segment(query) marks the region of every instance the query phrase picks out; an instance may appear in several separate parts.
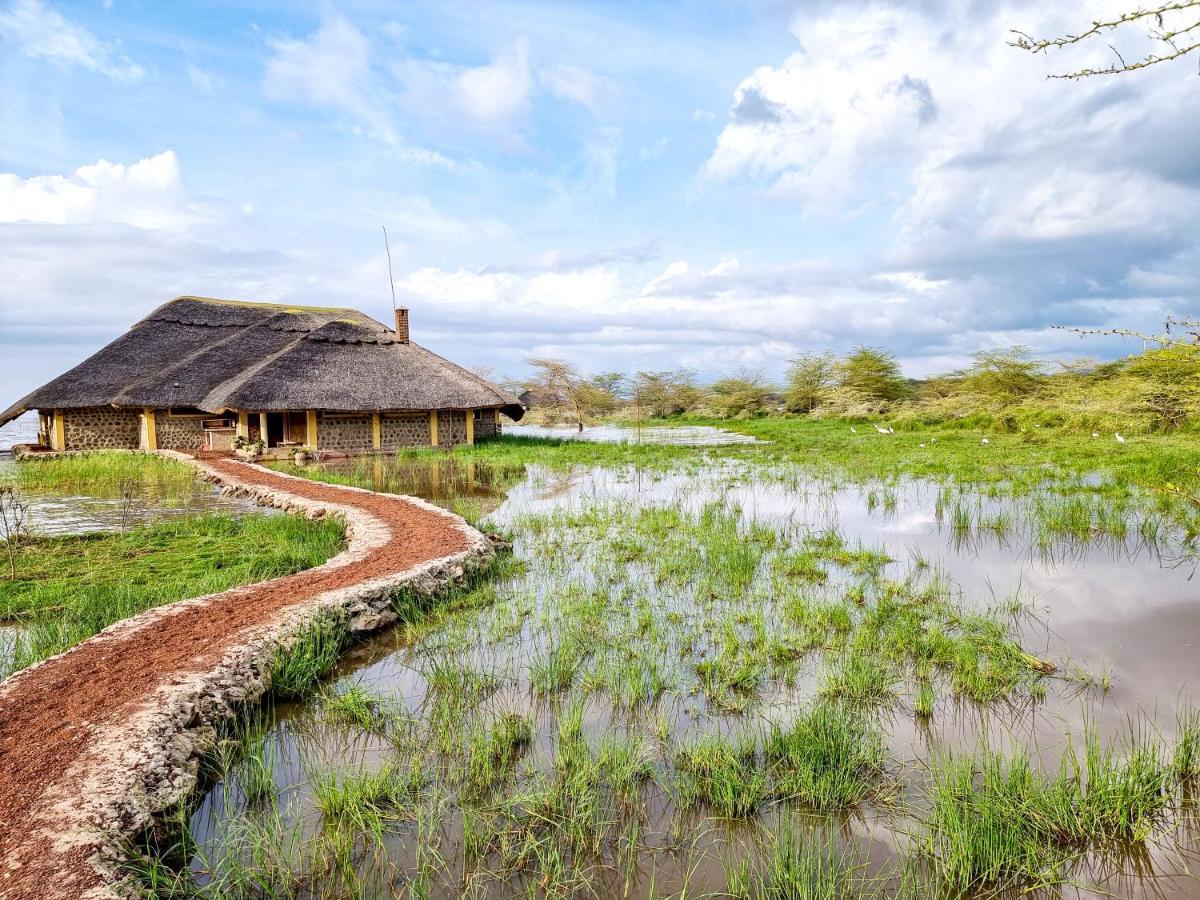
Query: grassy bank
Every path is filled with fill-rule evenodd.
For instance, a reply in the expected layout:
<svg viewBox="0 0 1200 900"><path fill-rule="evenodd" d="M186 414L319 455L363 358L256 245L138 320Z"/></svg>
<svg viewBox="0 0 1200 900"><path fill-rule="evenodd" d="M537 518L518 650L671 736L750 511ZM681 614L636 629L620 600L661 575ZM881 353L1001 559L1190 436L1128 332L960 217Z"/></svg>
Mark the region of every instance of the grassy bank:
<svg viewBox="0 0 1200 900"><path fill-rule="evenodd" d="M636 463L642 467L697 456L792 464L853 478L887 478L903 475L953 479L960 483L980 484L1017 481L1045 483L1066 475L1101 474L1110 482L1158 489L1170 484L1186 487L1200 487L1200 439L1189 433L1126 436L1125 443L1119 443L1113 433L1092 436L1052 427L1013 432L957 428L930 427L884 435L877 432L873 424L779 418L729 421L691 418L654 421L647 426L706 425L750 435L768 443L705 448L661 445L628 445L508 436L456 450L454 454L495 464L536 462L548 465Z"/></svg>
<svg viewBox="0 0 1200 900"><path fill-rule="evenodd" d="M80 455L30 459L8 469L0 478L20 490L45 492L84 491L92 495L119 492L122 482L132 482L142 486L156 486L161 488L186 489L196 481L196 471L183 462L151 454L101 452Z"/></svg>
<svg viewBox="0 0 1200 900"><path fill-rule="evenodd" d="M0 621L17 625L7 646L0 646L0 677L8 675L67 648L118 621L158 605L277 577L318 565L341 550L344 532L337 521L314 521L279 515L256 515L237 518L215 515L183 519L136 528L122 534L105 533L29 540L22 546L17 562L17 579L0 581Z"/></svg>

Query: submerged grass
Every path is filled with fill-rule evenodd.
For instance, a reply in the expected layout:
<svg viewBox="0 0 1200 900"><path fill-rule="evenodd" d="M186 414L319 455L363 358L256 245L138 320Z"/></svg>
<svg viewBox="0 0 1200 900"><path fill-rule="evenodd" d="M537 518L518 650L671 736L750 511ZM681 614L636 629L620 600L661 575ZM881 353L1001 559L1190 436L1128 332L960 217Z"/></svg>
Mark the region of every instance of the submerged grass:
<svg viewBox="0 0 1200 900"><path fill-rule="evenodd" d="M411 459L447 463L440 473L538 463L532 476L551 510L505 520L517 548L492 579L438 598L404 594L395 599L405 646L389 658L405 696L377 697L353 685L332 690L314 708L311 740L319 746L366 748L365 766L346 769L344 757L313 764L313 797L285 816L279 832L318 817L327 827L303 839L294 872L307 896L358 896L347 880L428 895L839 897L954 895L1062 883L1079 857L1145 839L1168 820L1177 786L1200 776L1200 719L1182 717L1171 752L1140 735L1112 749L1087 741L1055 774L1038 773L1031 752L938 757L910 871L871 876L853 837L833 838L831 826L862 816L903 826L923 812L904 761L890 758L885 730L910 703L921 733L936 738L943 698L987 721L994 712L1019 716L1041 698L1054 664L1030 654L1017 639L1018 600L964 597L930 559L862 545L826 525L766 517L722 492L760 470L720 468L707 450L505 441ZM1040 517L1056 542L1121 535L1116 518L1145 511L1113 481L1062 477L1062 503L1048 483L1102 455L1078 450L1061 468L1046 464L1046 443L1016 446L1001 435L981 449L977 434L938 432L936 478L949 482L937 501L951 532L1005 540ZM721 448L721 458L772 465L772 484L819 493L827 488L804 480L815 470L845 464L832 489L859 478L877 479L863 499L874 517L895 513L900 492L887 469L913 434L863 439L819 424L788 431L776 423L780 441L773 447ZM204 851L218 869L227 851L245 858L248 811L239 809L210 834ZM613 495L572 490L580 483L563 471L580 462L618 467ZM705 479L702 490L655 479L666 468ZM365 463L337 476L368 487L377 472ZM930 445L922 461L901 460L898 472L934 466ZM723 881L703 861L728 857ZM961 475L975 484L975 497L953 483ZM1041 513L1030 498L1050 491Z"/></svg>
<svg viewBox="0 0 1200 900"><path fill-rule="evenodd" d="M1019 748L1008 754L987 751L980 757L945 756L934 764L931 782L931 810L925 851L939 883L958 894L985 887L1031 889L1059 884L1069 879L1072 865L1082 853L1117 850L1146 841L1173 808L1180 776L1161 740L1133 726L1117 746L1103 746L1093 729L1085 732L1082 757L1069 744L1056 774L1039 774L1029 751ZM1177 737L1175 760L1190 753L1191 732Z"/></svg>

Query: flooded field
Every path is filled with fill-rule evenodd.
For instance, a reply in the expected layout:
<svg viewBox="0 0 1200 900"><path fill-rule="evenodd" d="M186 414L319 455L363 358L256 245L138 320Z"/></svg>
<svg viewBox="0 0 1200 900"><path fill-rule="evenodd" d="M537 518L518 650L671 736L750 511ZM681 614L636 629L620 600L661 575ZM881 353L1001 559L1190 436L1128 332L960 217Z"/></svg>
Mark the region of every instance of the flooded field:
<svg viewBox="0 0 1200 900"><path fill-rule="evenodd" d="M64 650L115 622L159 604L222 590L236 583L250 583L318 564L340 549L343 529L334 521L319 528L247 501L223 496L185 464L126 453L20 462L0 455L0 487L12 487L22 512L22 525L16 530L15 508L7 507L0 523L0 538L16 534L14 542L1 541L5 577L0 580L0 678Z"/></svg>
<svg viewBox="0 0 1200 900"><path fill-rule="evenodd" d="M510 425L505 428L505 433L514 437L529 437L639 444L714 446L758 443L757 439L751 436L724 429L707 426L642 427L632 426L600 425L587 426L582 429L570 426Z"/></svg>
<svg viewBox="0 0 1200 900"><path fill-rule="evenodd" d="M213 764L211 787L138 873L163 896L432 897L586 896L623 897L1077 896L1199 897L1200 823L1193 797L1200 770L1200 724L1190 704L1200 688L1197 538L1147 498L1105 492L1093 477L1031 490L958 488L949 478L849 482L785 465L694 456L656 468L503 466L433 456L344 463L311 475L428 498L513 537L513 552L496 577L350 652L321 693L302 702L280 703L236 727Z"/></svg>

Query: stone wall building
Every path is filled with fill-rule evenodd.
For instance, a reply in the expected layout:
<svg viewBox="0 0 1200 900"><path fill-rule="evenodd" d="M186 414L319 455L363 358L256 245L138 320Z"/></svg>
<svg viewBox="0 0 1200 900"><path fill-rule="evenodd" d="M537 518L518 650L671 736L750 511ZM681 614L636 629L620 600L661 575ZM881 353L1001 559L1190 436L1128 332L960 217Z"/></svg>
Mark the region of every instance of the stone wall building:
<svg viewBox="0 0 1200 900"><path fill-rule="evenodd" d="M418 446L451 447L501 433L503 415L518 421L525 411L515 396L408 340L408 310L397 309L392 329L355 310L180 297L166 303L80 365L22 399L0 415L0 425L33 408L40 414L40 443L53 450L149 449L228 450L237 443L262 440L265 447L284 451L299 447L348 454L383 452Z"/></svg>

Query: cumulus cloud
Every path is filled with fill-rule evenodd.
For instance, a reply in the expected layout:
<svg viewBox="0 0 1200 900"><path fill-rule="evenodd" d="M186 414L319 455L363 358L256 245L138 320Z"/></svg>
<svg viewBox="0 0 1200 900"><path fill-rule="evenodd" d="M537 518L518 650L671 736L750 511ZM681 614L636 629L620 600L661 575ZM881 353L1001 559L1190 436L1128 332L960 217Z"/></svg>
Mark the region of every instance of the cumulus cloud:
<svg viewBox="0 0 1200 900"><path fill-rule="evenodd" d="M960 234L963 227L985 239L1010 236L1054 240L1087 232L1135 231L1195 209L1195 195L1177 189L1162 165L1147 164L1146 157L1162 157L1162 146L1194 145L1200 99L1177 70L1149 72L1135 84L1046 82L1046 62L1007 47L1005 37L1016 20L1053 34L1070 25L1061 12L1004 7L982 17L952 5L952 15L926 13L914 8L876 4L839 8L824 16L798 16L793 30L800 48L778 65L760 67L744 79L734 92L728 119L703 170L712 179L752 178L777 192L835 212L853 210L866 199L899 192L913 198L900 212L899 223L910 237L933 225ZM948 22L969 14L977 17L970 28L957 28ZM1155 129L1131 127L1131 123L1151 123Z"/></svg>
<svg viewBox="0 0 1200 900"><path fill-rule="evenodd" d="M146 228L178 229L187 219L189 214L182 204L179 163L173 150L167 150L129 165L102 160L78 168L70 175L41 175L22 178L12 173L0 173L0 221L56 224L123 223Z"/></svg>
<svg viewBox="0 0 1200 900"><path fill-rule="evenodd" d="M85 28L69 20L51 6L38 0L17 0L8 9L0 12L0 34L25 56L49 61L64 68L78 67L103 75L115 81L126 83L137 81L145 75L144 69L121 53L115 44L100 41Z"/></svg>

